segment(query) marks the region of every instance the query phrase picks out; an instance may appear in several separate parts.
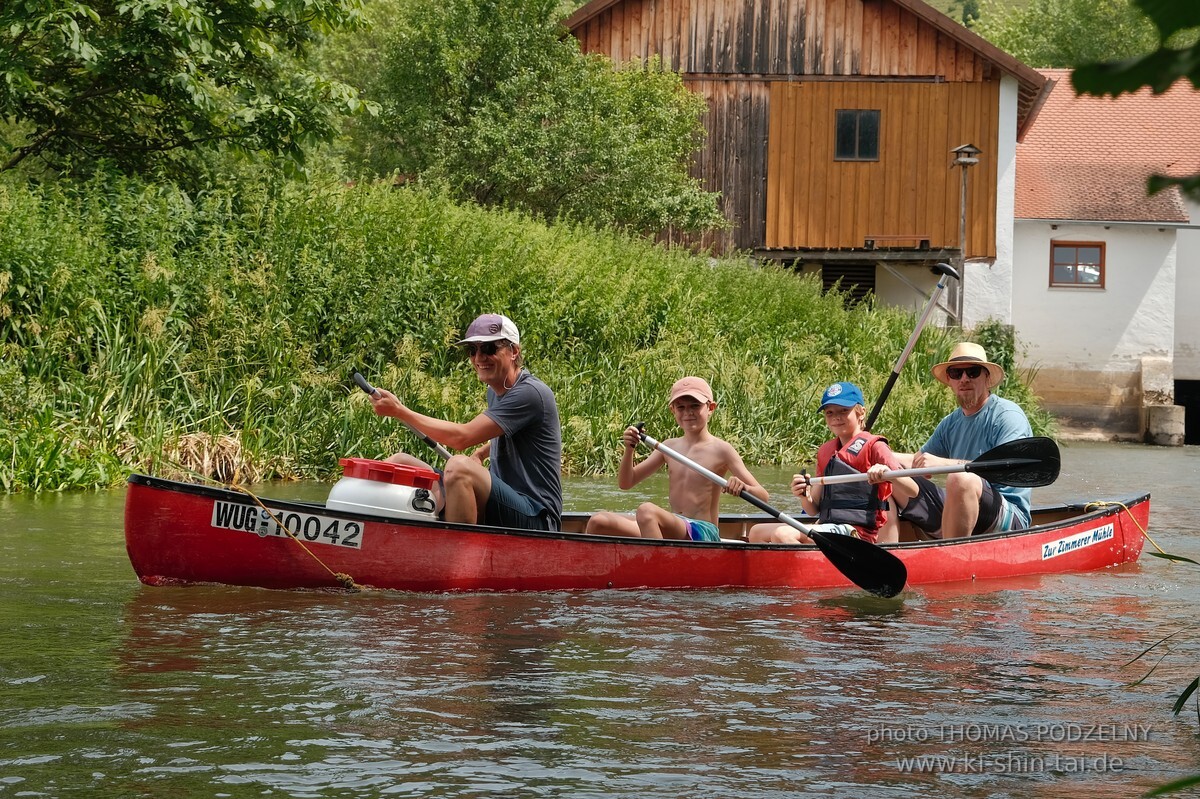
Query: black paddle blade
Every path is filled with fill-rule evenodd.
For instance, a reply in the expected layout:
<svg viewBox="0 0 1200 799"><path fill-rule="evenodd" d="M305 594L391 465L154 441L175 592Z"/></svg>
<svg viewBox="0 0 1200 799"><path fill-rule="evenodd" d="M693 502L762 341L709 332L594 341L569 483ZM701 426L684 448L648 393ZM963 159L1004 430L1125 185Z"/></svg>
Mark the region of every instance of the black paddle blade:
<svg viewBox="0 0 1200 799"><path fill-rule="evenodd" d="M851 536L827 533L812 529L807 534L827 558L844 576L863 589L878 596L888 598L896 596L905 586L907 579L907 567L897 556L873 543Z"/></svg>
<svg viewBox="0 0 1200 799"><path fill-rule="evenodd" d="M965 470L976 474L994 484L1018 487L1037 487L1051 484L1058 478L1060 471L1060 454L1056 443L1048 437L1029 437L1008 442L991 449L966 466Z"/></svg>

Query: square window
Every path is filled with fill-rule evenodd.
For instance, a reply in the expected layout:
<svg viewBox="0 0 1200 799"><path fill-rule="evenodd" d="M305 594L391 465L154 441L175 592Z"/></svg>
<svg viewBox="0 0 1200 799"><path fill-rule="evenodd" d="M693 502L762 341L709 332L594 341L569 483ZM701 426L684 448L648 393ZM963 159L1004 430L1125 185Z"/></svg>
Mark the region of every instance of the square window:
<svg viewBox="0 0 1200 799"><path fill-rule="evenodd" d="M1104 268L1105 244L1092 242L1063 242L1051 241L1050 287L1095 288L1104 289Z"/></svg>
<svg viewBox="0 0 1200 799"><path fill-rule="evenodd" d="M879 161L880 110L840 109L836 111L835 150L835 160Z"/></svg>

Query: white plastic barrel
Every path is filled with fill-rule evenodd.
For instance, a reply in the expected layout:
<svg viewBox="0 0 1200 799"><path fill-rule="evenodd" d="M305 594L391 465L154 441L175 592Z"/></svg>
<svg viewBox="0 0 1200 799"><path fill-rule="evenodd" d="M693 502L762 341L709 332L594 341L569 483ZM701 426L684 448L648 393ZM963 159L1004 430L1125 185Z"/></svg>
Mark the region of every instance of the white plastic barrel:
<svg viewBox="0 0 1200 799"><path fill-rule="evenodd" d="M326 504L326 508L393 518L432 520L436 519L434 498L430 490L438 481L439 475L430 469L359 458L342 458L339 462L343 469L343 477L333 486Z"/></svg>

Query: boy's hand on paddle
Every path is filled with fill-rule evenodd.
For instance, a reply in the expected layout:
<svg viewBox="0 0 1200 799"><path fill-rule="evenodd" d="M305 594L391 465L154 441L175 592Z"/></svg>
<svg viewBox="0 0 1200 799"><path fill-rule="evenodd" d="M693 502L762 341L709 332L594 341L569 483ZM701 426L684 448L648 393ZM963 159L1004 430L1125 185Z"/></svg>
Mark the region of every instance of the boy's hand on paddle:
<svg viewBox="0 0 1200 799"><path fill-rule="evenodd" d="M801 498L807 498L810 489L809 478L807 474L802 473L800 474L794 474L791 484L791 490L794 496Z"/></svg>
<svg viewBox="0 0 1200 799"><path fill-rule="evenodd" d="M640 434L638 430L635 426L628 426L622 434L623 443L627 450L635 450L640 440Z"/></svg>
<svg viewBox="0 0 1200 799"><path fill-rule="evenodd" d="M746 483L736 476L730 476L722 490L725 493L737 496L746 488Z"/></svg>
<svg viewBox="0 0 1200 799"><path fill-rule="evenodd" d="M874 464L868 468L866 473L868 476L868 483L875 484L886 482L885 476L889 470L885 464Z"/></svg>

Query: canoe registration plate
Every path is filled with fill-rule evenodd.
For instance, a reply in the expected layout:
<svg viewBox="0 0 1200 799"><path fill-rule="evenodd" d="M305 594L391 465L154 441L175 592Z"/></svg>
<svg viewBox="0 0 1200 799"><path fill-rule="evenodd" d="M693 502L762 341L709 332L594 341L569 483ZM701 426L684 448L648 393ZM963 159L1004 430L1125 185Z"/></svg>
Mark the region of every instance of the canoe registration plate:
<svg viewBox="0 0 1200 799"><path fill-rule="evenodd" d="M288 537L288 533L281 528L280 522L299 539L308 543L318 543L360 549L363 537L363 527L361 522L289 511L273 511L274 517L261 508L245 504L216 501L213 508L212 527L249 532L264 537Z"/></svg>

